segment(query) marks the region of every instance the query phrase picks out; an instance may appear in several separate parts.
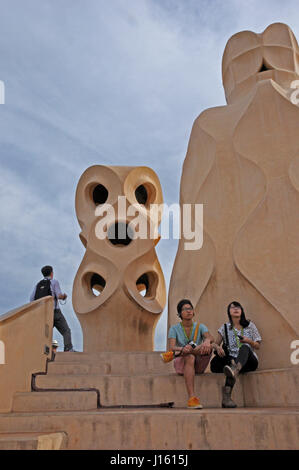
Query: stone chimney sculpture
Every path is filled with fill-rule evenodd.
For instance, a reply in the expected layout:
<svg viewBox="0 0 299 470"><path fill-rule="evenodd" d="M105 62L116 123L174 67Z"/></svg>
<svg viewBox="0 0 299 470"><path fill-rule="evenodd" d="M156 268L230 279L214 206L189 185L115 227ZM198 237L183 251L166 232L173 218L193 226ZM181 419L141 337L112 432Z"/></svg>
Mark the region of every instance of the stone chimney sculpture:
<svg viewBox="0 0 299 470"><path fill-rule="evenodd" d="M235 299L243 305L247 317L256 323L263 338L260 354L260 368L290 367L291 342L299 337L299 109L299 81L299 50L295 36L286 24L271 24L261 35L247 30L230 37L223 54L222 73L227 105L205 110L194 122L181 177L180 204L203 204L203 247L196 251L184 251L184 237L180 241L170 284L169 299L169 324L176 321L176 304L182 298L190 298L196 308L197 317L216 335L218 328L227 320L227 305Z"/></svg>
<svg viewBox="0 0 299 470"><path fill-rule="evenodd" d="M74 281L73 290L73 305L83 331L84 352L109 351L152 351L154 346L154 333L157 322L164 308L166 300L166 293L164 277L155 250L155 246L159 239L157 234L155 238L150 238L150 226L153 222L150 216L150 204L163 204L161 185L154 171L146 167L124 167L96 165L87 169L80 178L76 193L76 212L81 229L80 238L86 251ZM136 216L134 207L140 211L139 217L140 225L146 226L148 230L145 238L135 237L130 225ZM104 236L99 239L99 228L103 228ZM161 214L156 221L156 230L161 220ZM108 207L108 211L102 211L103 206ZM123 205L121 212L119 204Z"/></svg>

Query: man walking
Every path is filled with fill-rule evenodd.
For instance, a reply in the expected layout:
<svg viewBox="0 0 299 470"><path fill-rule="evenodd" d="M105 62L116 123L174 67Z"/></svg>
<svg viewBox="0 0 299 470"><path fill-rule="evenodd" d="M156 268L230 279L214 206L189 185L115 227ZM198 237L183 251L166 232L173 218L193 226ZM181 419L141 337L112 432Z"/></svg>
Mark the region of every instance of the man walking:
<svg viewBox="0 0 299 470"><path fill-rule="evenodd" d="M59 332L63 336L64 344L64 351L74 352L71 337L71 331L64 316L63 315L59 307L59 300L65 300L67 297L67 295L62 293L59 283L56 279L53 278L54 275L52 266L45 266L41 269L44 279L37 284L34 289L30 297L30 301L33 301L48 295L52 295L54 298L54 326Z"/></svg>

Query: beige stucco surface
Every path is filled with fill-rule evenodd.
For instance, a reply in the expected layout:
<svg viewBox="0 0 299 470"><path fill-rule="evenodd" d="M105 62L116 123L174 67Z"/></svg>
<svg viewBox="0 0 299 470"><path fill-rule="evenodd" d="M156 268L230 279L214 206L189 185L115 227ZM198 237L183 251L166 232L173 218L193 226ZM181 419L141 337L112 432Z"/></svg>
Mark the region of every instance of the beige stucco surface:
<svg viewBox="0 0 299 470"><path fill-rule="evenodd" d="M169 293L169 324L177 322L176 305L181 298L190 298L196 308L196 317L206 324L214 335L227 318L226 310L229 303L235 300L243 305L247 317L257 325L263 340L259 355L261 368L290 367L290 343L299 337L299 301L298 290L299 268L299 107L291 102L293 81L299 79L298 48L296 39L288 26L280 23L271 25L261 34L245 31L238 33L229 40L224 51L222 72L227 105L209 109L201 113L194 123L182 172L180 192L180 204L203 204L203 247L197 251L184 251L184 238L180 241L172 274Z"/></svg>
<svg viewBox="0 0 299 470"><path fill-rule="evenodd" d="M298 404L298 368L257 371L241 375L233 392L233 399L239 404L237 409L221 409L221 388L224 382L224 375L206 373L195 377L195 391L205 407L201 410L188 410L184 377L176 375L172 363L163 364L157 352L132 352L66 353L62 352L57 354L55 362L50 364L48 374L38 376L36 382L39 392L14 394L14 407L11 413L0 414L0 439L7 440L9 434L17 443L19 433L65 433L67 437L66 449L257 449L298 449ZM137 408L133 405L151 405L174 401L174 409L156 408ZM98 388L102 405L120 408L98 408L94 388ZM121 367L126 361L132 368ZM130 405L134 408L124 409L122 405Z"/></svg>
<svg viewBox="0 0 299 470"><path fill-rule="evenodd" d="M4 433L0 434L0 451L3 450L58 450L65 449L67 441L67 437L65 433L61 432L47 434L45 433L30 433Z"/></svg>
<svg viewBox="0 0 299 470"><path fill-rule="evenodd" d="M27 304L21 307L11 311L0 317L0 339L5 347L5 363L0 365L0 411L5 412L10 411L12 407L13 396L17 392L26 392L31 390L31 379L32 373L45 371L47 358L50 358L52 341L53 311L53 301L52 297L45 297L41 299ZM49 347L49 355L45 354L45 347Z"/></svg>
<svg viewBox="0 0 299 470"><path fill-rule="evenodd" d="M162 204L163 200L161 187L156 174L148 167L107 167L95 164L84 172L79 181L76 194L76 212L81 229L80 238L86 251L75 278L73 288L73 306L81 324L83 335L84 351L152 351L155 327L165 305L166 300L165 281L155 250L158 238L136 238L127 245L113 245L107 236L98 238L98 224L103 222L108 230L116 223L130 224L136 215L125 210L135 205L140 212L139 216L150 234L150 204ZM147 199L144 204L139 204L136 198L136 189L141 186L147 191ZM97 212L104 203L114 209L113 215L103 212L100 216ZM100 196L106 192L107 197L94 202L95 189L102 185ZM123 197L125 211L124 215L119 213L118 196ZM138 281L147 276L147 285ZM158 228L161 217L155 221ZM143 288L145 295L140 295ZM98 285L94 282L98 278ZM96 288L98 296L94 294Z"/></svg>

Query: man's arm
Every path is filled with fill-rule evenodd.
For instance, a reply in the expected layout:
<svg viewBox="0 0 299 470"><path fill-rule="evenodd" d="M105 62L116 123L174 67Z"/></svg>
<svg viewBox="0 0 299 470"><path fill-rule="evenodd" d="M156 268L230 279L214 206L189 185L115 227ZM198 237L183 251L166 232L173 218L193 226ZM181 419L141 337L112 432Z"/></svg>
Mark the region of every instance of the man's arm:
<svg viewBox="0 0 299 470"><path fill-rule="evenodd" d="M201 345L199 347L201 351L202 354L210 354L212 351L212 343L214 343L214 338L208 331L203 333L203 336L205 339Z"/></svg>
<svg viewBox="0 0 299 470"><path fill-rule="evenodd" d="M169 338L169 350L173 351L173 352L177 351L181 351L182 349L182 347L180 347L176 346L176 339L174 338Z"/></svg>
<svg viewBox="0 0 299 470"><path fill-rule="evenodd" d="M174 338L170 338L169 341L169 350L176 352L177 351L182 353L182 356L189 354L193 351L192 347L188 343L185 347L177 346L176 345L176 339Z"/></svg>
<svg viewBox="0 0 299 470"><path fill-rule="evenodd" d="M64 293L63 295L59 284L59 283L56 279L53 283L53 295L58 299L65 300L67 297L68 296Z"/></svg>
<svg viewBox="0 0 299 470"><path fill-rule="evenodd" d="M204 334L203 332L203 338L204 336L205 340L204 342L208 344L212 344L214 342L214 338L209 332L205 332Z"/></svg>

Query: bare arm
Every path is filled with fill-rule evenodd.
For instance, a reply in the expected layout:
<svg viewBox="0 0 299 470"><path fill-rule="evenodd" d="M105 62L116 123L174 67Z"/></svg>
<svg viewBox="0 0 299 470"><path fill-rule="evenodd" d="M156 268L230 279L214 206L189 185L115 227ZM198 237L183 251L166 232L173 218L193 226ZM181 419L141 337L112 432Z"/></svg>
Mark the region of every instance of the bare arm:
<svg viewBox="0 0 299 470"><path fill-rule="evenodd" d="M209 332L205 332L204 334L203 332L203 337L205 338L205 342L209 343L208 342L210 343L208 344L212 344L214 342L214 338Z"/></svg>
<svg viewBox="0 0 299 470"><path fill-rule="evenodd" d="M241 339L240 342L243 344L247 343L254 349L258 349L256 350L260 349L260 341L256 341L256 342L247 337L244 337L242 341Z"/></svg>
<svg viewBox="0 0 299 470"><path fill-rule="evenodd" d="M250 322L251 331L250 338L245 336L244 336L243 340L239 341L243 344L249 344L253 349L257 349L257 351L260 347L261 337L256 326L253 322Z"/></svg>
<svg viewBox="0 0 299 470"><path fill-rule="evenodd" d="M169 341L169 350L171 350L174 352L179 351L177 352L181 352L183 356L189 354L193 351L192 347L188 344L184 347L176 346L176 339L172 338L170 338Z"/></svg>
<svg viewBox="0 0 299 470"><path fill-rule="evenodd" d="M180 351L184 348L176 346L176 339L174 338L170 338L169 341L169 350L174 351L172 352L178 351Z"/></svg>
<svg viewBox="0 0 299 470"><path fill-rule="evenodd" d="M218 331L217 335L216 340L212 345L212 346L214 350L220 357L224 357L225 356L225 352L221 346L222 341L223 343L223 338L221 334Z"/></svg>
<svg viewBox="0 0 299 470"><path fill-rule="evenodd" d="M217 336L215 342L212 343L212 347L215 349L218 347L216 346L220 346L223 341L223 339L220 333L218 331Z"/></svg>
<svg viewBox="0 0 299 470"><path fill-rule="evenodd" d="M213 337L209 332L206 332L202 334L205 339L203 342L198 348L199 349L201 354L210 354L212 351L212 343L214 342L214 338Z"/></svg>

